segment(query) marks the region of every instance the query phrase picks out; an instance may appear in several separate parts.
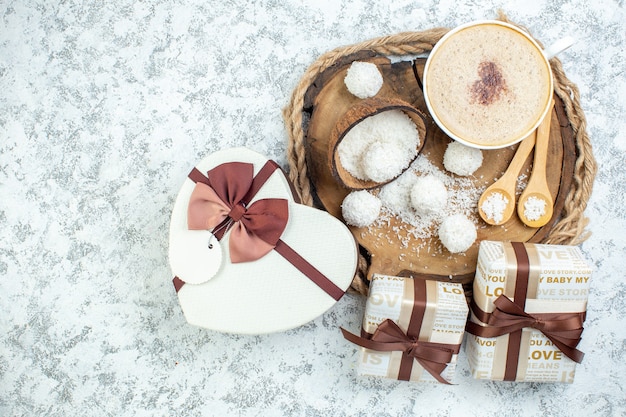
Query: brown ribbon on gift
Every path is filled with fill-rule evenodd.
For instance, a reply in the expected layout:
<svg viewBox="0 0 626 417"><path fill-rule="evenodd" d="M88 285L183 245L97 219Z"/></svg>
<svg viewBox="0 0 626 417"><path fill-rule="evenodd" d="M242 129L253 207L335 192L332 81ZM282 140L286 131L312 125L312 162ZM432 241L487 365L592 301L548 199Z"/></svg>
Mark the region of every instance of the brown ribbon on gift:
<svg viewBox="0 0 626 417"><path fill-rule="evenodd" d="M568 357L578 363L582 361L584 353L576 349L583 331L584 313L548 313L528 314L506 296L501 295L494 302L496 309L490 314L479 309L476 305L472 303L472 311L478 319L489 325L489 327L484 327L472 322L468 322L467 331L477 336L490 338L512 333L525 328L533 328L542 332L557 347Z"/></svg>
<svg viewBox="0 0 626 417"><path fill-rule="evenodd" d="M192 193L188 210L188 227L193 230L212 230L215 237L220 241L228 230L234 227L229 243L232 262L253 261L263 256L273 249L333 298L338 301L345 293L338 286L307 261L280 238L287 224L288 212L288 202L284 199L262 199L250 204L250 202L274 172L280 168L274 161L267 161L256 176L253 175L253 165L248 163L232 162L222 164L209 171L207 177L194 167L188 177L197 184ZM185 283L180 277L174 277L173 282L177 293Z"/></svg>
<svg viewBox="0 0 626 417"><path fill-rule="evenodd" d="M428 298L426 281L422 279L413 279L413 296L411 314L407 328L406 335L413 340L418 340L428 305ZM411 375L413 363L413 358L407 352L403 352L398 373L398 379L408 381Z"/></svg>
<svg viewBox="0 0 626 417"><path fill-rule="evenodd" d="M373 335L370 338L357 336L341 328L344 338L351 342L367 349L378 351L400 351L412 360L414 359L440 383L451 384L440 375L452 359L453 355L459 353L460 345L455 345L420 341L416 338L408 337L394 321L388 319L379 324Z"/></svg>
<svg viewBox="0 0 626 417"><path fill-rule="evenodd" d="M523 243L517 242L511 242L517 263L514 296L513 301L504 295L500 295L494 302L495 310L491 313L484 312L473 301L471 305L472 311L477 319L490 327L485 327L471 321L467 322L466 331L477 336L490 338L508 334L509 338L504 378L505 381L515 381L519 362L522 328L533 328L542 332L558 348L567 356L578 363L582 361L584 354L576 349L583 330L582 324L586 313L539 313L532 315L524 312L529 282L530 263L527 251Z"/></svg>
<svg viewBox="0 0 626 417"><path fill-rule="evenodd" d="M452 359L452 355L459 352L460 345L444 344L419 340L428 305L427 282L422 279L409 280L413 286L412 300L407 296L406 304L411 306L410 316L406 325L406 334L394 321L389 319L379 324L373 334L362 329L360 337L348 333L342 329L345 338L356 344L369 349L381 351L401 351L402 355L399 366L397 380L410 381L413 365L415 360L439 382L449 384L440 374ZM373 345L370 341L375 341Z"/></svg>

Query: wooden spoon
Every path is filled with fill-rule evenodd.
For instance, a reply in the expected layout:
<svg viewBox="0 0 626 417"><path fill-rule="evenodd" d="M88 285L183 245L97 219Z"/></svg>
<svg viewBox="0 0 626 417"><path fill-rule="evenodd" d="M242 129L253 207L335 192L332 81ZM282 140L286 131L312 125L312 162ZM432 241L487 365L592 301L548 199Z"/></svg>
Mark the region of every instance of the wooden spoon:
<svg viewBox="0 0 626 417"><path fill-rule="evenodd" d="M493 225L503 224L510 218L514 211L515 203L515 193L518 175L529 155L535 145L536 129L530 135L523 139L518 148L505 173L482 193L478 203L479 214L486 223ZM503 199L506 203L504 210L500 213L486 213L483 209L483 203L491 197L494 198ZM493 195L498 193L502 196Z"/></svg>
<svg viewBox="0 0 626 417"><path fill-rule="evenodd" d="M549 112L537 129L537 134L533 166L531 175L526 187L522 193L519 200L517 209L518 215L521 221L528 226L536 228L544 226L552 218L553 212L553 199L549 189L546 177L546 170L551 118L553 112ZM552 100L551 109L554 105L554 100Z"/></svg>

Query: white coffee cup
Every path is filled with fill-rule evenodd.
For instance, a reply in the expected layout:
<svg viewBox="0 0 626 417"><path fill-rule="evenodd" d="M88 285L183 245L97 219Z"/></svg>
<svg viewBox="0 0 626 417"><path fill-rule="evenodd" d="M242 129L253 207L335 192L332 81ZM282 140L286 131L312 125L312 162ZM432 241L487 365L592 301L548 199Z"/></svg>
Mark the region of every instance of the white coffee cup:
<svg viewBox="0 0 626 417"><path fill-rule="evenodd" d="M423 80L425 102L432 117L437 124L449 137L469 146L484 149L496 149L512 145L522 140L534 131L551 109L551 101L553 93L553 79L548 56L535 40L520 28L504 22L493 20L483 20L469 23L455 28L442 37L430 53L425 66ZM550 54L554 55L571 45L571 41L565 40L551 48Z"/></svg>

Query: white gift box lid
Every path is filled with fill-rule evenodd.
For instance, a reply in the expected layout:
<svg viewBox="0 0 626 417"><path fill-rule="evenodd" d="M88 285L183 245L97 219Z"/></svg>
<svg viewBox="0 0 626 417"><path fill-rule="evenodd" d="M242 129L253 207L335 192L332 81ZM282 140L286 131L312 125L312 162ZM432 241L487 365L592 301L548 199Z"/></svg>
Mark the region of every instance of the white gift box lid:
<svg viewBox="0 0 626 417"><path fill-rule="evenodd" d="M180 304L186 319L191 324L222 332L246 334L259 334L282 331L303 325L321 315L337 302L337 296L331 296L274 249L257 261L238 263L230 262L229 244L230 230L218 242L209 231L187 229L187 209L191 194L197 184L188 177L181 188L173 208L170 227L169 258ZM340 221L326 212L296 203L289 182L282 171L275 170L249 203L265 198L287 199L289 215L286 227L280 239L341 290L339 297L347 290L353 278L357 264L357 245L349 229ZM240 162L253 164L255 176L268 161L264 156L245 148L230 148L213 153L197 164L196 169L203 174L224 163Z"/></svg>

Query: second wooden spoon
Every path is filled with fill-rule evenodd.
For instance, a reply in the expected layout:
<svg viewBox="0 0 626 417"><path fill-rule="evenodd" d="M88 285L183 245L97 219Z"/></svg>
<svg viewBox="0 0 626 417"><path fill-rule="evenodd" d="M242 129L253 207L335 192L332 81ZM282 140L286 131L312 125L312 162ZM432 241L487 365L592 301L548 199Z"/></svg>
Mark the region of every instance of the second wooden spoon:
<svg viewBox="0 0 626 417"><path fill-rule="evenodd" d="M519 200L517 209L518 215L521 221L528 226L537 228L545 225L552 218L553 212L553 199L549 189L546 177L547 156L549 146L550 126L552 113L549 112L537 129L537 134L534 159L531 175L526 187L522 193ZM554 105L554 100L552 100L552 108Z"/></svg>

